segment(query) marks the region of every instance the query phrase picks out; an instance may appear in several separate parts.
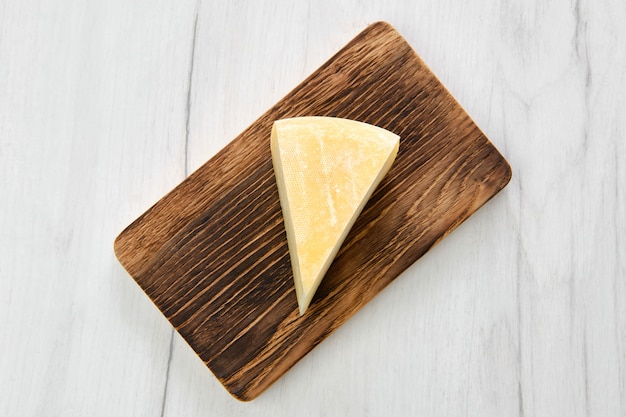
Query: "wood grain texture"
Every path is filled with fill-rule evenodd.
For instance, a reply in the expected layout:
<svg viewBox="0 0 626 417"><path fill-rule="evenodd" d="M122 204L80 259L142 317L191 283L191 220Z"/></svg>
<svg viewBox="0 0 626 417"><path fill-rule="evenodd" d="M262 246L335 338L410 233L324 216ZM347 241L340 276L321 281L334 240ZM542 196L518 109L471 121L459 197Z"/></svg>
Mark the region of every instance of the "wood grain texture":
<svg viewBox="0 0 626 417"><path fill-rule="evenodd" d="M252 400L402 272L506 185L511 175L509 165L400 35L388 24L380 22L370 26L209 161L134 222L115 241L117 258L233 396L243 400ZM397 160L364 209L329 270L306 315L298 316L286 241L269 148L269 135L274 119L307 115L344 117L377 125L402 136Z"/></svg>

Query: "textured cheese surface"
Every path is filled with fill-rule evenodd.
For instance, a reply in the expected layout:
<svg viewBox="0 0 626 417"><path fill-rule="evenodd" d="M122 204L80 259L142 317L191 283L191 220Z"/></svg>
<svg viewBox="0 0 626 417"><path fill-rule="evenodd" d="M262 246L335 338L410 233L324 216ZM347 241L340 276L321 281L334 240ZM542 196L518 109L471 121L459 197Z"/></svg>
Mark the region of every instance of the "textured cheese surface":
<svg viewBox="0 0 626 417"><path fill-rule="evenodd" d="M273 126L271 140L272 156L287 233L288 243L300 313L304 314L310 303L317 288L353 224L373 192L394 161L399 145L399 136L375 126L351 120L327 117L301 117L276 121Z"/></svg>

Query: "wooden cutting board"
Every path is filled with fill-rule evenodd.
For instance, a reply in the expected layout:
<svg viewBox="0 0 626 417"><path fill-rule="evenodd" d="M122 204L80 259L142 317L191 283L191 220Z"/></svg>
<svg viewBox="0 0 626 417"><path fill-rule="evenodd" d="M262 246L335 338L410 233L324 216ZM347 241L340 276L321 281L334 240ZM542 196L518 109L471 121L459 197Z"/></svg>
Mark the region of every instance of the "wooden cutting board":
<svg viewBox="0 0 626 417"><path fill-rule="evenodd" d="M251 401L433 246L506 185L511 175L510 166L401 36L386 22L372 24L217 154L123 231L115 241L115 252L121 263L231 394L241 400ZM270 133L274 119L309 115L344 117L380 126L402 136L397 159L353 227L304 316L299 317L285 232L270 155Z"/></svg>

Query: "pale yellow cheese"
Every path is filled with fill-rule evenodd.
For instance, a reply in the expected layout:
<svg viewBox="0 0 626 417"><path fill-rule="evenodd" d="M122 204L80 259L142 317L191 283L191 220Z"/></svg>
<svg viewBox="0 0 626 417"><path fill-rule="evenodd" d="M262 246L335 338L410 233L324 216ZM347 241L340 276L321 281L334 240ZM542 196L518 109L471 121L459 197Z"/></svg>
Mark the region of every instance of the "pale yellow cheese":
<svg viewBox="0 0 626 417"><path fill-rule="evenodd" d="M273 163L286 230L300 314L304 314L312 299L314 294L353 224L375 189L391 166L398 151L399 137L383 128L351 120L327 117L301 117L274 121L271 138L271 148Z"/></svg>

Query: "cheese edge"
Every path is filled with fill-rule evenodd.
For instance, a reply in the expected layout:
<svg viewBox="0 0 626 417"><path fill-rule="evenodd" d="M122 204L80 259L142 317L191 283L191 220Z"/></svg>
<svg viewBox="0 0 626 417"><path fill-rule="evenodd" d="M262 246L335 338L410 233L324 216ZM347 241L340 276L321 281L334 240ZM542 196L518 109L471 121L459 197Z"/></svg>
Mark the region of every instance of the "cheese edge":
<svg viewBox="0 0 626 417"><path fill-rule="evenodd" d="M297 300L301 317L309 306L303 306L301 302L304 299L303 294L302 282L297 254L296 241L293 226L291 223L291 214L287 198L286 187L284 183L284 178L277 136L277 126L274 122L271 133L271 150L272 160L279 196L279 200L283 215L283 219L286 231L288 247L294 279L293 279L295 287Z"/></svg>

